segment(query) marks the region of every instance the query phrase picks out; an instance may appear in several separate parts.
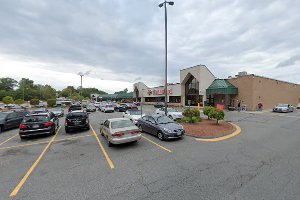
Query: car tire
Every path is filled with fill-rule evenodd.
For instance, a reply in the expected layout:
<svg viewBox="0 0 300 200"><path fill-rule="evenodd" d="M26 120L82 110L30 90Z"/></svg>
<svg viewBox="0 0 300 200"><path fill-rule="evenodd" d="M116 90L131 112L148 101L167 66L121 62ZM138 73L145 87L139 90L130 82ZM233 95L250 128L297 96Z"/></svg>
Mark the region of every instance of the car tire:
<svg viewBox="0 0 300 200"><path fill-rule="evenodd" d="M173 118L170 114L169 117L169 118L173 120Z"/></svg>
<svg viewBox="0 0 300 200"><path fill-rule="evenodd" d="M106 139L107 139L108 147L112 147L114 145L108 140L108 136Z"/></svg>
<svg viewBox="0 0 300 200"><path fill-rule="evenodd" d="M70 129L66 127L65 128L65 132L68 133L70 132Z"/></svg>
<svg viewBox="0 0 300 200"><path fill-rule="evenodd" d="M140 132L144 132L142 126L140 124L138 127L140 131Z"/></svg>
<svg viewBox="0 0 300 200"><path fill-rule="evenodd" d="M163 141L164 140L164 136L162 132L160 131L158 131L157 136L159 140Z"/></svg>
<svg viewBox="0 0 300 200"><path fill-rule="evenodd" d="M103 132L100 130L101 137L102 136L104 136Z"/></svg>
<svg viewBox="0 0 300 200"><path fill-rule="evenodd" d="M90 130L90 126L89 125L85 128L88 130Z"/></svg>
<svg viewBox="0 0 300 200"><path fill-rule="evenodd" d="M20 136L20 137L21 140L25 140L27 138L23 136Z"/></svg>

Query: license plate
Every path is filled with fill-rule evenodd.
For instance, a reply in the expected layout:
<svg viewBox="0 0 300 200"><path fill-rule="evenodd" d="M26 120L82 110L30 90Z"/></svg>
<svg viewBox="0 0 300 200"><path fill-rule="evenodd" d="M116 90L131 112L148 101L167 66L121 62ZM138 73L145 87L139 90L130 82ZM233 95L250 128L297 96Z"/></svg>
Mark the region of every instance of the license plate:
<svg viewBox="0 0 300 200"><path fill-rule="evenodd" d="M38 125L33 125L32 128L38 128L40 126Z"/></svg>

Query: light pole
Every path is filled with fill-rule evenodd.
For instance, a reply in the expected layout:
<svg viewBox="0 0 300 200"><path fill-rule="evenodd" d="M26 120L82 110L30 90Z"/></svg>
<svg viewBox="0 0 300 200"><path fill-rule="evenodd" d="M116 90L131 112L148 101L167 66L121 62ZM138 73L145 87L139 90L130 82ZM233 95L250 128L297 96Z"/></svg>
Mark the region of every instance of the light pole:
<svg viewBox="0 0 300 200"><path fill-rule="evenodd" d="M167 117L167 99L168 95L167 92L168 94L167 87L167 4L168 4L172 6L174 5L174 2L170 1L164 1L163 3L159 4L159 6L160 8L164 6L165 12L165 114Z"/></svg>

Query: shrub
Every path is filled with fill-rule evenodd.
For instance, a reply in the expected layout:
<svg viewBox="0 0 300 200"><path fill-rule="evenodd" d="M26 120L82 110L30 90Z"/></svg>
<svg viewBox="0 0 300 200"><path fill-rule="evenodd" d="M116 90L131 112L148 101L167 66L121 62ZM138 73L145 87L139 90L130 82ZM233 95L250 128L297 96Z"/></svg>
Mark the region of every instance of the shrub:
<svg viewBox="0 0 300 200"><path fill-rule="evenodd" d="M15 104L20 105L24 103L25 102L21 99L17 99L16 101L15 99Z"/></svg>
<svg viewBox="0 0 300 200"><path fill-rule="evenodd" d="M225 115L224 111L223 110L213 109L209 112L208 117L209 115L209 117L217 120L217 125L218 123L219 120L223 120Z"/></svg>
<svg viewBox="0 0 300 200"><path fill-rule="evenodd" d="M31 99L30 102L31 105L38 105L39 103L39 99Z"/></svg>
<svg viewBox="0 0 300 200"><path fill-rule="evenodd" d="M5 96L4 98L3 96L2 102L5 104L12 104L14 101L12 97L10 96Z"/></svg>
<svg viewBox="0 0 300 200"><path fill-rule="evenodd" d="M56 99L48 99L47 102L47 106L50 107L54 107L56 104Z"/></svg>
<svg viewBox="0 0 300 200"><path fill-rule="evenodd" d="M209 120L211 117L209 115L209 114L211 110L215 110L215 108L211 106L205 106L203 110L203 114L207 116Z"/></svg>
<svg viewBox="0 0 300 200"><path fill-rule="evenodd" d="M201 121L200 114L199 110L195 109L189 109L191 108L184 110L183 112L183 116L184 116L186 117L182 119L182 122L189 123L195 123Z"/></svg>

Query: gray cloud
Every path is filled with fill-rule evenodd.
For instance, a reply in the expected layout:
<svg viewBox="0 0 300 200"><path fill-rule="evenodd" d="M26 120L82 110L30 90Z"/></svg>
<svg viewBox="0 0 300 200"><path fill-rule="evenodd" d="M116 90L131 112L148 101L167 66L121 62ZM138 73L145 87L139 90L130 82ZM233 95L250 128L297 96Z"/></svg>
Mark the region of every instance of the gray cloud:
<svg viewBox="0 0 300 200"><path fill-rule="evenodd" d="M164 11L157 6L160 1L148 0L135 0L127 1L123 0L73 1L66 0L40 1L26 0L22 1L12 0L2 2L0 9L0 54L12 55L26 62L38 62L45 63L38 67L55 71L76 73L90 71L89 77L132 82L138 78L150 85L162 85L164 77ZM179 82L179 69L200 64L206 64L217 77L226 77L245 69L252 73L263 75L269 73L270 68L275 66L286 58L292 57L300 51L300 37L298 24L300 20L300 2L292 0L241 0L237 1L217 0L212 1L196 0L189 0L185 1L175 1L175 5L168 8L169 76L169 82ZM292 82L300 82L300 75L293 77Z"/></svg>
<svg viewBox="0 0 300 200"><path fill-rule="evenodd" d="M300 60L300 55L295 55L297 56L293 56L288 59L281 62L277 65L277 68L283 67L287 67L293 65L298 61Z"/></svg>

